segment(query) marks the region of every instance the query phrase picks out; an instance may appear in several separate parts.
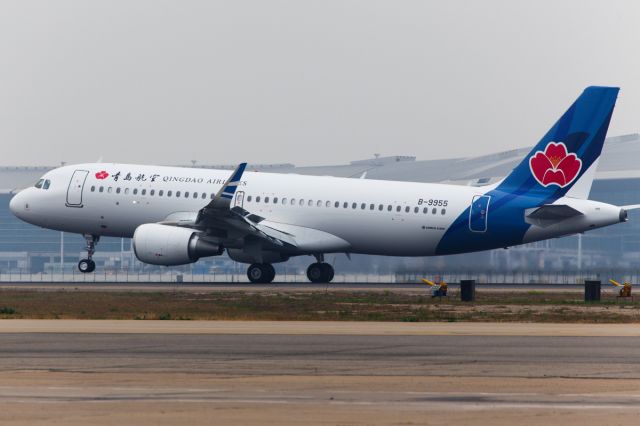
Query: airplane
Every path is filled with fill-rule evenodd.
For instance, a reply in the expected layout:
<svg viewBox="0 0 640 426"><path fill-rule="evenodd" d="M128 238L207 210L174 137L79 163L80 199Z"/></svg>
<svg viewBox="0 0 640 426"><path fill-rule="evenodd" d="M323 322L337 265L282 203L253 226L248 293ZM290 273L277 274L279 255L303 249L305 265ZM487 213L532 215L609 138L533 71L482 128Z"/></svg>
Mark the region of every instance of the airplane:
<svg viewBox="0 0 640 426"><path fill-rule="evenodd" d="M587 199L615 104L619 88L591 86L587 88L515 168L501 181L485 186L469 186L251 172L243 162L232 171L144 165L95 163L68 165L49 171L33 186L18 192L10 202L10 210L21 220L41 227L84 235L88 257L79 261L78 268L84 274L96 269L92 257L101 236L132 238L135 255L143 263L168 266L193 263L204 257L227 254L232 260L248 264L247 277L253 283L271 283L275 277L274 263L283 262L295 256L309 255L316 258L306 271L310 282L330 282L334 275L334 267L324 261L326 254L335 253L398 256L428 256L464 253L502 248L579 233L627 221L627 211L640 206L617 206Z"/></svg>

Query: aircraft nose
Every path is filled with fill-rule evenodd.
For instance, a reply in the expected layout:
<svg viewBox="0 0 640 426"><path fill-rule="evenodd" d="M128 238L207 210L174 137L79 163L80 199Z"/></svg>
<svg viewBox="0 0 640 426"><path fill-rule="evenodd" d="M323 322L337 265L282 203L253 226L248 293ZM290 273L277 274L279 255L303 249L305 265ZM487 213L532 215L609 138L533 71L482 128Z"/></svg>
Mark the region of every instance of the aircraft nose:
<svg viewBox="0 0 640 426"><path fill-rule="evenodd" d="M23 219L25 212L29 210L29 206L25 198L24 191L20 191L11 198L9 205L10 210L17 218Z"/></svg>

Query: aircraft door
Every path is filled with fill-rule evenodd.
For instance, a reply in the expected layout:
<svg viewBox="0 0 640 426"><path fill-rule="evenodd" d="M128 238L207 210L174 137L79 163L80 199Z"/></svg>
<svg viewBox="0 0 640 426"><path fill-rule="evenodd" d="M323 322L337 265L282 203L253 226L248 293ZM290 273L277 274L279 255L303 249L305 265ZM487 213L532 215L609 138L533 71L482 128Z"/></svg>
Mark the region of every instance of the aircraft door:
<svg viewBox="0 0 640 426"><path fill-rule="evenodd" d="M67 192L66 205L69 207L82 207L82 195L85 182L89 172L85 170L76 170L73 174L70 181Z"/></svg>
<svg viewBox="0 0 640 426"><path fill-rule="evenodd" d="M473 232L486 232L488 219L488 210L491 196L477 195L473 197L470 209L469 218L469 229Z"/></svg>
<svg viewBox="0 0 640 426"><path fill-rule="evenodd" d="M235 197L234 203L234 207L243 207L244 197L244 192L242 191L237 191Z"/></svg>

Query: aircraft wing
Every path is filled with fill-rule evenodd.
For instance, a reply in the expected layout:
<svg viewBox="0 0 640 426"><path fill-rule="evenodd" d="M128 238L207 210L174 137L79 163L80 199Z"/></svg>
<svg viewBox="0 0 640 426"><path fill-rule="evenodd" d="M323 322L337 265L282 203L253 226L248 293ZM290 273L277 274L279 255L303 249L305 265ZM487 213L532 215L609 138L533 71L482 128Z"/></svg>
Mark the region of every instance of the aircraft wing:
<svg viewBox="0 0 640 426"><path fill-rule="evenodd" d="M160 223L167 225L180 226L198 229L205 234L207 239L216 241L229 248L243 248L250 240L253 244L257 242L266 250L272 250L292 254L319 253L347 251L350 246L348 242L330 233L306 227L269 221L238 206L231 207L232 200L247 163L242 163L237 167L212 200L198 212L175 212Z"/></svg>

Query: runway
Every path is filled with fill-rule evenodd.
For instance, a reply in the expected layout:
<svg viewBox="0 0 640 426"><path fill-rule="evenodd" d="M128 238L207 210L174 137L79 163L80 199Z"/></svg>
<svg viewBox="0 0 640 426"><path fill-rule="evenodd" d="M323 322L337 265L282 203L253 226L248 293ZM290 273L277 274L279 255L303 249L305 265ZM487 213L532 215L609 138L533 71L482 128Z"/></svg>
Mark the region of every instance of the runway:
<svg viewBox="0 0 640 426"><path fill-rule="evenodd" d="M632 325L567 325L564 336L555 335L564 326L553 324L463 324L220 322L207 327L196 322L144 321L95 321L11 321L0 321L0 408L12 424L44 424L53 420L65 424L103 424L124 423L153 424L210 424L214 418L216 423L271 424L342 424L514 424L576 424L635 423L640 410L640 327Z"/></svg>

